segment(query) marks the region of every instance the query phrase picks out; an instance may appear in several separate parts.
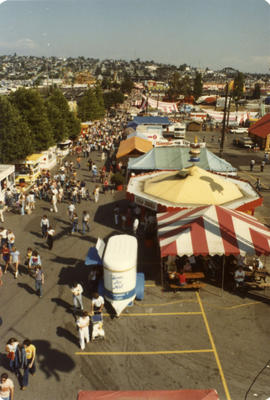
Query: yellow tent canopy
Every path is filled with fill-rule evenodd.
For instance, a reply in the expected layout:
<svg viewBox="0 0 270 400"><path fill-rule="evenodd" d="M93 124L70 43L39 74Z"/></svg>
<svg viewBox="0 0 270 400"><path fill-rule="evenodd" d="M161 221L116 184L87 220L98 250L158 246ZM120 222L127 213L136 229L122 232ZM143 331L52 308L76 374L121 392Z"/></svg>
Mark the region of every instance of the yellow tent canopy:
<svg viewBox="0 0 270 400"><path fill-rule="evenodd" d="M227 181L225 177L218 176L210 172L208 172L196 166L193 166L188 168L183 169L179 172L169 172L146 180L144 184L144 192L155 197L175 203L180 203L214 205L221 205L225 203L239 199L243 196L237 185L231 182Z"/></svg>
<svg viewBox="0 0 270 400"><path fill-rule="evenodd" d="M120 144L116 157L117 159L123 157L127 156L131 153L135 151L139 152L140 153L146 153L151 150L153 146L151 142L145 139L139 138L141 137L135 137L135 136L120 142Z"/></svg>

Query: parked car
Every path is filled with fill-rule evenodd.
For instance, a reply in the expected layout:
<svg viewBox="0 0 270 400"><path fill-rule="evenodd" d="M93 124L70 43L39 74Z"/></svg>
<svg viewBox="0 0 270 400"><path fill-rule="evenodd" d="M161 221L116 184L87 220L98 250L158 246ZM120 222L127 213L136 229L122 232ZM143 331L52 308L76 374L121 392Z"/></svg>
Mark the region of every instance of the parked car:
<svg viewBox="0 0 270 400"><path fill-rule="evenodd" d="M251 138L249 137L241 137L243 138L235 139L233 140L233 144L236 146L244 148L248 148L250 149L254 147L255 145Z"/></svg>
<svg viewBox="0 0 270 400"><path fill-rule="evenodd" d="M248 128L244 127L237 127L239 128L234 128L230 129L230 133L233 134L247 134L248 132Z"/></svg>

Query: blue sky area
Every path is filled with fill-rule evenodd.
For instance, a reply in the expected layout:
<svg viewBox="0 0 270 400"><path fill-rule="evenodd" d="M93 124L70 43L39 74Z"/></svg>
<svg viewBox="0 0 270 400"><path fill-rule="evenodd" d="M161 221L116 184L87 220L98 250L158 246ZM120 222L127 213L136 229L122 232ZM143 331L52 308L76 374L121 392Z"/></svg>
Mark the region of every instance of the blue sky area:
<svg viewBox="0 0 270 400"><path fill-rule="evenodd" d="M269 72L270 64L270 7L265 0L97 0L31 0L8 0L0 5L0 54L11 54L15 52L20 55L53 56L71 57L82 56L102 59L107 58L131 60L137 58L179 65L185 63L195 66L219 69L229 65L244 72Z"/></svg>

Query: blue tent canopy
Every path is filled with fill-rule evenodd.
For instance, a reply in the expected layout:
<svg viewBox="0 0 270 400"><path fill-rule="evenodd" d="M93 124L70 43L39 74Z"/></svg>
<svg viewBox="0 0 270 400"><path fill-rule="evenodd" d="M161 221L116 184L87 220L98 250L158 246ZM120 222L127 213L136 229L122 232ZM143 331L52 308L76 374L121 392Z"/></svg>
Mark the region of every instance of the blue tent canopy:
<svg viewBox="0 0 270 400"><path fill-rule="evenodd" d="M90 248L88 251L87 255L85 259L85 266L100 265L102 265L102 261L100 257L96 248L97 247L90 247Z"/></svg>

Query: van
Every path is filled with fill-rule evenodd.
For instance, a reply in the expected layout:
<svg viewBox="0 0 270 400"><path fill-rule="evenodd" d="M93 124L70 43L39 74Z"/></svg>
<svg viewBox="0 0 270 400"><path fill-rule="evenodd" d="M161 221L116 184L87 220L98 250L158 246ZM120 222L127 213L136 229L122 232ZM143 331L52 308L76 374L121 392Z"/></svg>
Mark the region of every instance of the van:
<svg viewBox="0 0 270 400"><path fill-rule="evenodd" d="M239 147L246 148L250 149L254 147L254 143L250 137L241 137L243 138L235 139L233 142L233 144Z"/></svg>

